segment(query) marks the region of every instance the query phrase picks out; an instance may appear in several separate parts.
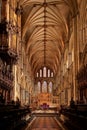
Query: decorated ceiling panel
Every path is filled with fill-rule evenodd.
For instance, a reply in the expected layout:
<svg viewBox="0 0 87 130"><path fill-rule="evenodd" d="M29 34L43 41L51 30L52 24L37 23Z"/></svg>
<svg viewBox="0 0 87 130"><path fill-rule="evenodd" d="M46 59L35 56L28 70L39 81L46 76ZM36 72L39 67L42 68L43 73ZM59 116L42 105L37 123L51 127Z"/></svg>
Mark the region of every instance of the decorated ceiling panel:
<svg viewBox="0 0 87 130"><path fill-rule="evenodd" d="M25 42L26 55L28 55L29 63L31 66L32 72L35 74L43 67L45 66L51 69L54 73L55 76L58 71L61 60L61 57L65 47L66 41L68 41L68 22L69 14L71 14L71 16L74 16L77 10L76 4L76 0L19 0L19 6L22 7L23 11L22 16L22 38Z"/></svg>

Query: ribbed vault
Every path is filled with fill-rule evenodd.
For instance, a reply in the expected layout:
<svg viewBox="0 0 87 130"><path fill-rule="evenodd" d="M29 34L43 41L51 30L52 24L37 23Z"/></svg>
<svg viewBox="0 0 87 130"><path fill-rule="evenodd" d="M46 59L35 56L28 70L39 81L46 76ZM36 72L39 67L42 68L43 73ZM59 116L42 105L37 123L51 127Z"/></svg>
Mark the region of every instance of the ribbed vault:
<svg viewBox="0 0 87 130"><path fill-rule="evenodd" d="M77 6L76 0L19 0L19 6L23 8L22 19L22 38L25 42L25 45L26 55L28 55L29 63L31 66L31 67L33 74L36 74L39 69L45 66L51 69L54 73L54 76L58 71L61 60L62 53L63 53L66 42L68 39L68 18L70 13L72 17L73 16L77 13Z"/></svg>

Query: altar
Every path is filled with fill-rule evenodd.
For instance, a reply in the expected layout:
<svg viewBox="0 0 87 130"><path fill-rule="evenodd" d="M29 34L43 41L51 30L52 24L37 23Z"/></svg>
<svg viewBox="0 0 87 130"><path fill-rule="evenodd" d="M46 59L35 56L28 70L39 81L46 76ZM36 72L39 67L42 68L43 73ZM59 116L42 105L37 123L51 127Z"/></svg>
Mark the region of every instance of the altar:
<svg viewBox="0 0 87 130"><path fill-rule="evenodd" d="M58 107L58 97L57 96L53 96L53 94L51 93L43 92L36 95L36 96L32 98L33 102L32 100L32 107L36 108L35 109L39 108L40 109L48 109L53 110Z"/></svg>
<svg viewBox="0 0 87 130"><path fill-rule="evenodd" d="M52 102L52 94L45 92L38 94L38 104L39 106L43 104L48 104L49 106Z"/></svg>

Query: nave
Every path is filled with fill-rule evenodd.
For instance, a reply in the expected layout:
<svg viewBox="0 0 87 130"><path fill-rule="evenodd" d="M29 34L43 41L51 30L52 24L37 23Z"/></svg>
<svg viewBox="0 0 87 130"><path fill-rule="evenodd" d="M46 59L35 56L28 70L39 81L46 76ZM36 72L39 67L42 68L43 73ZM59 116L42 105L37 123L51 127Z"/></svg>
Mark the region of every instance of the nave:
<svg viewBox="0 0 87 130"><path fill-rule="evenodd" d="M52 113L47 113L46 109L47 110L55 110L54 116L61 120L70 130L83 130L87 129L87 0L0 0L0 130L12 130L16 129L20 130L19 125L23 130L28 129L30 130L28 126L35 119L34 115L37 117L31 126L32 126L31 130L32 129L48 129L50 123L50 128L55 129L59 129L59 125L56 124L54 128L53 127L55 123ZM42 110L44 110L46 117L44 117ZM37 128L39 121L40 127ZM62 112L58 115L59 110ZM43 127L45 123L46 127ZM42 112L39 114L40 110ZM40 117L43 115L43 118ZM37 113L37 109L39 112Z"/></svg>
<svg viewBox="0 0 87 130"><path fill-rule="evenodd" d="M62 130L56 121L54 117L44 116L40 116L42 117L36 117L36 118L31 127L30 128L30 129L29 128L28 126L25 130L57 130Z"/></svg>

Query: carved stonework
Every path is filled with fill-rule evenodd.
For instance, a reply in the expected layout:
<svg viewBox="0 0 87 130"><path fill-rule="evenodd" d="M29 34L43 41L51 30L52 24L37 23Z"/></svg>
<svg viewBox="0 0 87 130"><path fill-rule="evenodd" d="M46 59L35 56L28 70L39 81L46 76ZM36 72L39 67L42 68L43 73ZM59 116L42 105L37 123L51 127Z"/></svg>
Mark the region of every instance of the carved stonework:
<svg viewBox="0 0 87 130"><path fill-rule="evenodd" d="M44 103L48 104L48 105L52 104L52 95L48 93L40 93L38 96L38 104L41 105Z"/></svg>
<svg viewBox="0 0 87 130"><path fill-rule="evenodd" d="M13 22L14 21L9 21L7 24L7 28L8 32L12 34L12 35L20 33L20 31L21 31L19 26L18 25L14 25Z"/></svg>
<svg viewBox="0 0 87 130"><path fill-rule="evenodd" d="M11 69L11 65L9 65L5 62L3 62L0 58L0 86L4 86L2 87L8 89L6 90L13 88L13 75Z"/></svg>

